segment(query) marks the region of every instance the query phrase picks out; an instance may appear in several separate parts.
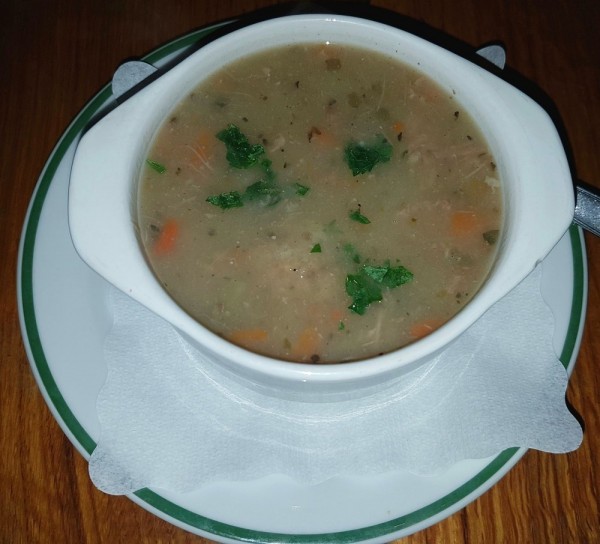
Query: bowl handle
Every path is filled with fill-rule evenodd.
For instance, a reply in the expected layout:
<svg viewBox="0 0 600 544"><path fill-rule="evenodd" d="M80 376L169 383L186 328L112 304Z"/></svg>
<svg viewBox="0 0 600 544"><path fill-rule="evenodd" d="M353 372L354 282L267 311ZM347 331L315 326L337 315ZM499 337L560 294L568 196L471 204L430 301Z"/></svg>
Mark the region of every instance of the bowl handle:
<svg viewBox="0 0 600 544"><path fill-rule="evenodd" d="M148 78L158 70L152 65L142 61L127 61L118 67L114 74L111 83L113 96L120 104L126 96L131 95L130 91L137 90L139 84Z"/></svg>

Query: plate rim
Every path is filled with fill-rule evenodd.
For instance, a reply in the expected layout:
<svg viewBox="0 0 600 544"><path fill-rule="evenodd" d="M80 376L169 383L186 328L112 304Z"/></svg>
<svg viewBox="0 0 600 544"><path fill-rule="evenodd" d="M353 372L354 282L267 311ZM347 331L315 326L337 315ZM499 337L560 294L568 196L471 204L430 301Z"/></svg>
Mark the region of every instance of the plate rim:
<svg viewBox="0 0 600 544"><path fill-rule="evenodd" d="M389 537L417 526L419 530L451 515L485 492L504 476L526 454L527 448L510 448L500 453L478 473L449 493L427 505L397 518L365 527L328 533L300 534L278 533L245 528L210 519L168 500L150 488L144 488L127 496L135 503L179 527L211 537L219 537L237 541L306 543L326 540L331 542L346 543ZM110 82L100 89L81 109L62 134L42 169L31 198L22 229L17 264L17 292L20 326L28 359L37 383L50 410L64 432L76 448L87 460L97 444L81 424L65 400L53 376L44 352L37 325L33 292L33 266L37 229L48 191L55 177L58 168L68 150L95 115L111 98ZM580 227L572 225L569 230L573 268L573 289L568 329L559 359L570 375L575 364L584 327L587 298L587 263L583 233ZM185 34L154 49L141 58L146 62L157 62L174 53L181 53L221 27L236 20L232 19L205 26Z"/></svg>

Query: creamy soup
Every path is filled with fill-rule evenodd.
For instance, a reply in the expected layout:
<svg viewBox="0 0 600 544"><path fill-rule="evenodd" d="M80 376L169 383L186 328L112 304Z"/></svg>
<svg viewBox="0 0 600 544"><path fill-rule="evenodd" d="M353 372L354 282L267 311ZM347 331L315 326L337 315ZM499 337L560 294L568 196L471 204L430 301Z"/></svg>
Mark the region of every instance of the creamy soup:
<svg viewBox="0 0 600 544"><path fill-rule="evenodd" d="M233 343L276 358L297 362L330 363L369 358L399 348L434 331L464 307L482 285L492 265L502 224L502 193L494 159L483 136L451 90L444 90L422 73L382 55L360 49L308 43L271 50L234 62L206 79L173 110L155 136L140 177L138 220L140 236L154 273L176 302L202 324Z"/></svg>

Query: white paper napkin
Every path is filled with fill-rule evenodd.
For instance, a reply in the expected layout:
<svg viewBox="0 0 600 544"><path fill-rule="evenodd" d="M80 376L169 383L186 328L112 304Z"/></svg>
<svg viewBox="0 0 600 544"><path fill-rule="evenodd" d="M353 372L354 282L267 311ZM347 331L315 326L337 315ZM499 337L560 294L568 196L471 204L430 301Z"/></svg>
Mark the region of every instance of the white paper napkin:
<svg viewBox="0 0 600 544"><path fill-rule="evenodd" d="M121 293L113 291L114 326L107 339L105 353L109 374L97 404L102 433L90 461L89 472L96 486L109 494L123 494L148 486L184 493L209 482L251 480L280 472L304 483L316 483L336 476L381 474L402 468L420 474L438 474L462 459L488 457L516 445L560 454L577 448L582 440L582 429L565 404L567 373L552 349L553 318L540 293L540 266L526 280L494 307L438 358L385 389L364 398L334 402L305 402L264 396L214 371L169 325Z"/></svg>

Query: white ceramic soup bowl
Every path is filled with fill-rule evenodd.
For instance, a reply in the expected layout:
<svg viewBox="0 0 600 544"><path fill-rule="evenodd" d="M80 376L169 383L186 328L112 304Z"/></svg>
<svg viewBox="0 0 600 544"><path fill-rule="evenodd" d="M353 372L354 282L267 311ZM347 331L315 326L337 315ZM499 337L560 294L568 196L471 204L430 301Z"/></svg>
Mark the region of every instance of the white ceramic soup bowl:
<svg viewBox="0 0 600 544"><path fill-rule="evenodd" d="M333 15L296 15L257 23L217 39L189 56L106 115L83 136L77 149L71 175L69 202L69 224L75 248L86 263L109 282L169 322L217 368L258 387L285 394L322 395L365 391L411 370L432 358L458 337L496 302L526 277L560 239L573 219L574 193L567 159L555 126L544 110L520 91L480 67L451 52L404 31L367 20ZM421 70L439 83L476 121L492 149L503 188L505 217L495 265L479 292L453 319L426 337L400 349L372 359L333 365L296 364L261 356L230 343L195 321L165 292L148 265L136 230L137 182L152 136L172 108L200 81L234 59L279 45L308 42L327 42L357 46L384 53Z"/></svg>

